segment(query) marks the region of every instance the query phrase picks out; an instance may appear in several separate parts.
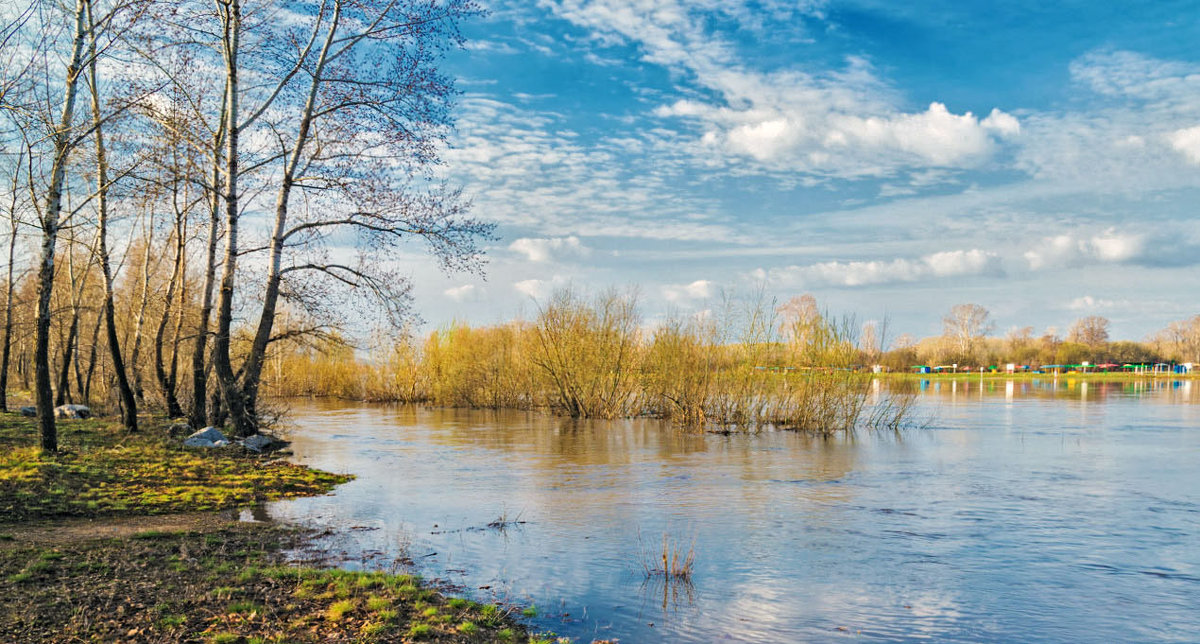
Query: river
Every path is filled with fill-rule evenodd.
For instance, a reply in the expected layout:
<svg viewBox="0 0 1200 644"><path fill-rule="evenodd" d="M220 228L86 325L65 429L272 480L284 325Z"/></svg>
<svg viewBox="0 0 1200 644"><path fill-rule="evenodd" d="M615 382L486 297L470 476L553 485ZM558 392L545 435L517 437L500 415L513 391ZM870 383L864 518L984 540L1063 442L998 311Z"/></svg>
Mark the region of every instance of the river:
<svg viewBox="0 0 1200 644"><path fill-rule="evenodd" d="M1126 642L1197 641L1200 625L1200 382L1120 383L978 380L923 382L916 410L926 426L905 432L826 440L780 431L727 435L684 433L654 420L576 421L540 413L468 411L380 405L291 401L291 437L298 462L359 477L328 496L275 502L266 509L273 519L333 530L322 545L346 554L347 566L411 569L473 598L532 609L531 626L588 642L601 637L631 642L777 642L854 640L968 642ZM664 537L696 555L690 584L646 576L644 563L659 558ZM507 526L488 527L504 516Z"/></svg>

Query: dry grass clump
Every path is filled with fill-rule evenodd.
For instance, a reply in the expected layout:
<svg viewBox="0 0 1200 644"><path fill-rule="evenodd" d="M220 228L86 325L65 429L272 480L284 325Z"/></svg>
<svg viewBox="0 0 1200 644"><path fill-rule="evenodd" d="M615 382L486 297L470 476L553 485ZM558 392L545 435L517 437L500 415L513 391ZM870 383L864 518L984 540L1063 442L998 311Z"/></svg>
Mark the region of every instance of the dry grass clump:
<svg viewBox="0 0 1200 644"><path fill-rule="evenodd" d="M695 560L694 542L686 546L670 537L667 533L663 533L661 552L650 554L643 551L642 558L642 563L644 571L647 577L663 577L669 580L684 581L690 581L694 570Z"/></svg>

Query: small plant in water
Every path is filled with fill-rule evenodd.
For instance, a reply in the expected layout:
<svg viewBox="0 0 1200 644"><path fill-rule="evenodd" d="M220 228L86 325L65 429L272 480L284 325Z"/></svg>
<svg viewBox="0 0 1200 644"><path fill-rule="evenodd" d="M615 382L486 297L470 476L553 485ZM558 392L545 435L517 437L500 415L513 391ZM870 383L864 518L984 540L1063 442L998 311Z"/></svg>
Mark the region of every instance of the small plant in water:
<svg viewBox="0 0 1200 644"><path fill-rule="evenodd" d="M642 561L644 570L647 577L658 576L673 580L690 581L693 573L695 557L694 542L685 549L681 543L674 540L665 532L663 535L661 552L654 555L643 554Z"/></svg>
<svg viewBox="0 0 1200 644"><path fill-rule="evenodd" d="M522 525L526 523L522 518L523 512L519 513L515 516L510 516L507 508L502 508L501 514L493 521L487 524L488 528L494 529L502 531L511 526L518 525Z"/></svg>

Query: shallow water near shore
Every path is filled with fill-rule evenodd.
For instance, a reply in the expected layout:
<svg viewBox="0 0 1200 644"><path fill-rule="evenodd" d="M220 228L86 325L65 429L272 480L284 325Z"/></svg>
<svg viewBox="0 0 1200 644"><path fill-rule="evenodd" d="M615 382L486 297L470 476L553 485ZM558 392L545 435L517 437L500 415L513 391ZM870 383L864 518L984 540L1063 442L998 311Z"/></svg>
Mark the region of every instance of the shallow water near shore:
<svg viewBox="0 0 1200 644"><path fill-rule="evenodd" d="M627 642L822 641L843 639L967 641L1193 641L1200 630L1200 388L1190 381L1098 383L1064 379L1014 382L965 378L921 383L917 412L929 425L898 436L864 434L855 439L821 440L789 432L722 435L684 433L657 421L575 421L539 413L488 412L325 402L291 402L293 448L300 463L359 477L328 496L270 503L270 517L334 531L324 541L354 566L409 569L460 587L468 597L537 607L533 627L580 639L617 638ZM646 577L642 561L660 556L663 534L696 553L690 585ZM509 525L488 527L504 516Z"/></svg>

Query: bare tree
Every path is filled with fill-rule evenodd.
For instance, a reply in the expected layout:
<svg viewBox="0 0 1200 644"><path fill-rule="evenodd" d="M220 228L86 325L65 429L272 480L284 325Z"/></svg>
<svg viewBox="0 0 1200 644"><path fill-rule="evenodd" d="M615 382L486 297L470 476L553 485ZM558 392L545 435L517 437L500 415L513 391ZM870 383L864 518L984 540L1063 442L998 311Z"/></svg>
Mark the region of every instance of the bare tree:
<svg viewBox="0 0 1200 644"><path fill-rule="evenodd" d="M1109 333L1108 328L1110 323L1107 318L1093 315L1078 319L1072 325L1067 336L1069 341L1083 344L1094 348L1104 345L1109 339Z"/></svg>
<svg viewBox="0 0 1200 644"><path fill-rule="evenodd" d="M96 255L100 265L104 291L102 314L105 323L107 344L120 395L123 426L129 431L137 431L137 405L125 366L117 330L115 315L114 282L108 245L109 211L108 193L110 188L109 165L104 135L105 118L102 112L98 67L97 37L95 19L90 2L87 6L87 17L89 25L89 50L88 83L91 99L93 135L96 163L96 206L97 210ZM90 366L88 383L83 394L90 394Z"/></svg>
<svg viewBox="0 0 1200 644"><path fill-rule="evenodd" d="M283 162L276 193L274 222L268 244L270 256L261 312L239 382L234 383L224 355L218 358L218 373L237 432L244 435L257 431L256 399L280 297L290 293L298 303L305 304L297 279L306 273L376 296L396 321L405 312L407 284L378 260L352 263L327 257L325 241L338 233L352 233L376 256L411 239L425 240L446 269L478 269L480 253L476 240L490 236L491 226L466 217L467 206L457 190L430 182L429 167L438 162L437 154L450 122L449 107L454 90L452 81L436 70L444 46L459 42L457 21L479 10L470 0L435 2L388 0L326 0L317 10L296 66L307 80L294 131L280 151ZM223 286L220 318L226 317L226 294ZM295 213L293 201L308 207Z"/></svg>
<svg viewBox="0 0 1200 644"><path fill-rule="evenodd" d="M49 128L51 163L48 182L37 218L41 234L41 249L38 265L38 286L35 349L35 395L41 438L41 449L54 454L58 448L51 377L50 354L51 299L53 291L56 246L59 232L65 222L63 207L64 187L70 152L80 143L76 130L75 106L79 90L79 80L85 66L84 53L88 33L87 24L89 0L77 0L69 17L73 23L70 48L63 73L61 111L56 124ZM30 155L34 154L34 141L27 139ZM34 182L33 177L29 177L31 188Z"/></svg>
<svg viewBox="0 0 1200 644"><path fill-rule="evenodd" d="M943 317L943 335L953 341L956 351L963 356L971 356L977 342L992 331L994 326L990 319L990 314L987 309L977 304L966 303L953 306L947 315Z"/></svg>
<svg viewBox="0 0 1200 644"><path fill-rule="evenodd" d="M5 214L8 221L8 245L5 290L5 298L6 306L3 327L3 335L0 346L0 411L8 411L7 400L10 358L12 341L16 258L16 250L20 227L23 218L22 181L22 169L25 159L24 150L19 150L10 168L10 173L8 201Z"/></svg>

